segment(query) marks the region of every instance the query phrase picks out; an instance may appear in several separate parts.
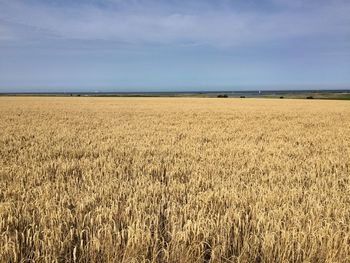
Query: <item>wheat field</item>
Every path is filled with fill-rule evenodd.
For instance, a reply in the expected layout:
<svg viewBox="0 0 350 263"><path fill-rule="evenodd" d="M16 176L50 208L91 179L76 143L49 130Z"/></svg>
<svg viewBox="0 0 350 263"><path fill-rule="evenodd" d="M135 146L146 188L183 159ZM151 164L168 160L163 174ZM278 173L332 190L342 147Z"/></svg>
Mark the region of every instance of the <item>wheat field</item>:
<svg viewBox="0 0 350 263"><path fill-rule="evenodd" d="M345 101L177 98L0 97L0 262L350 262L350 103Z"/></svg>

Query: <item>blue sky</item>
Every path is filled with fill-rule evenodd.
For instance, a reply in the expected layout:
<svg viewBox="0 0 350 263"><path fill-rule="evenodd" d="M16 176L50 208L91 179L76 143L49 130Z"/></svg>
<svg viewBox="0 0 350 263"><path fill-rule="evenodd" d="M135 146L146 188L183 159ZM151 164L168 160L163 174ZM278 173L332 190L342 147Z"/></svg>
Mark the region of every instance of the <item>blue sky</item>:
<svg viewBox="0 0 350 263"><path fill-rule="evenodd" d="M350 88L350 0L186 0L59 0L0 0L0 92L61 91L168 91L258 89Z"/></svg>

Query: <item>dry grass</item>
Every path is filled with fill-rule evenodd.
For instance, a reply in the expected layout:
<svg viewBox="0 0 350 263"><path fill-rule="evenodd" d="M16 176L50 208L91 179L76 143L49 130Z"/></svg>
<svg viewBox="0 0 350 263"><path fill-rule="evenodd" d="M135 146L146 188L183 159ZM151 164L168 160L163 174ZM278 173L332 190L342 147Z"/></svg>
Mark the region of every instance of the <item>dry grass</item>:
<svg viewBox="0 0 350 263"><path fill-rule="evenodd" d="M33 261L39 262L257 262L348 262L350 258L350 102L332 101L228 99L72 98L19 98L1 97L0 105L0 262Z"/></svg>

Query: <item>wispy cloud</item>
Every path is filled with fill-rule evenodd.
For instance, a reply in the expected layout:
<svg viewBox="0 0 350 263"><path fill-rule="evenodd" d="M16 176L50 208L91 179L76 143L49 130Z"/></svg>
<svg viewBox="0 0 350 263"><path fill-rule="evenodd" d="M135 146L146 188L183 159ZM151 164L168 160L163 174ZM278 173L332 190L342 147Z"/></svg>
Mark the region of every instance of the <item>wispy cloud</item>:
<svg viewBox="0 0 350 263"><path fill-rule="evenodd" d="M219 46L235 46L277 40L287 40L293 38L319 36L350 35L350 1L308 1L309 4L302 4L306 1L295 1L277 0L270 1L271 10L262 12L260 8L253 5L249 8L240 8L226 1L218 1L217 8L211 7L210 2L190 1L185 5L181 0L178 4L165 1L106 1L99 5L92 1L83 1L70 6L68 2L58 5L48 4L44 1L0 0L0 28L3 40L16 38L21 39L31 37L47 39L54 38L89 40L123 41L129 43L186 44L192 43ZM306 5L310 8L303 12L301 7ZM23 30L31 33L23 34Z"/></svg>

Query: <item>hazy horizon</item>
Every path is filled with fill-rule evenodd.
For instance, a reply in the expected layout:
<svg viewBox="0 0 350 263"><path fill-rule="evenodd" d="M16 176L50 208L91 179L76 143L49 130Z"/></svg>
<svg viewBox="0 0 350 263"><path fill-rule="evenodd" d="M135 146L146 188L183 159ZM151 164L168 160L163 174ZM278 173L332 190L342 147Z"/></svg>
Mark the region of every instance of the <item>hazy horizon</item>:
<svg viewBox="0 0 350 263"><path fill-rule="evenodd" d="M23 94L28 93L164 93L187 93L195 92L193 93L208 92L232 92L267 91L316 91L327 91L331 90L338 91L350 91L350 85L344 84L346 85L297 85L283 86L279 85L261 86L242 86L238 87L230 86L217 86L207 87L203 86L197 87L169 87L165 88L161 87L119 87L115 88L111 87L95 88L96 87L80 88L49 88L51 89L29 87L25 89L18 88L14 89L0 89L0 94L23 93Z"/></svg>
<svg viewBox="0 0 350 263"><path fill-rule="evenodd" d="M73 2L66 0L0 0L0 92L97 92L157 92L235 90L346 89L350 87L350 2L345 0L319 1L255 0L242 1L220 0L215 1L203 0L174 1L156 0L78 0Z"/></svg>

